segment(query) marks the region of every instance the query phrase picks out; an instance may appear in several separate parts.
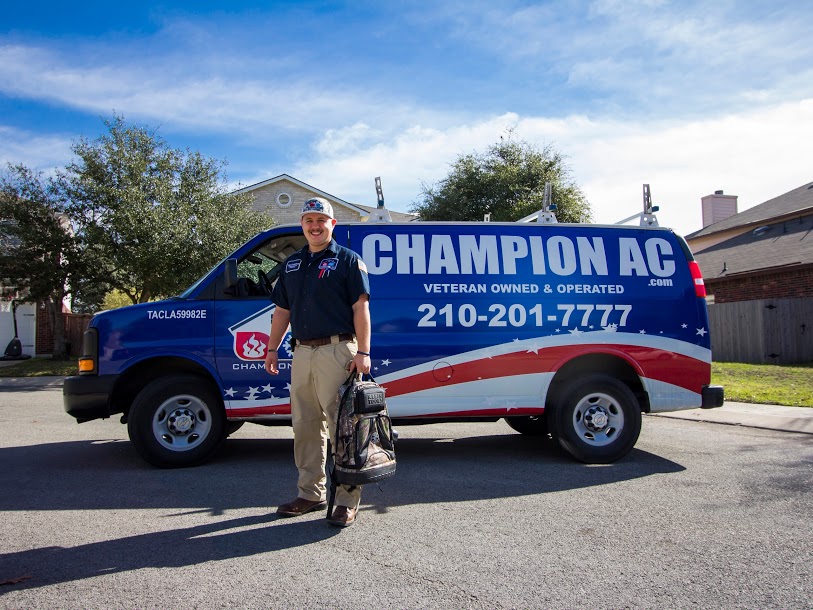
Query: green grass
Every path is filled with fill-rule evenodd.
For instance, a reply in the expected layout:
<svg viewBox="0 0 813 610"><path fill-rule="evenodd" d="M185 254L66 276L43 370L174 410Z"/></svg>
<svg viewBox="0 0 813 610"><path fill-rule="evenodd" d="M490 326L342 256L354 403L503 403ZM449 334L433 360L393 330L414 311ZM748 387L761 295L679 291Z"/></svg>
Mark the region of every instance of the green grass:
<svg viewBox="0 0 813 610"><path fill-rule="evenodd" d="M712 366L712 383L724 386L726 399L730 401L795 406L813 407L813 363L789 366L769 365L759 365L715 362ZM67 376L77 374L77 359L53 360L49 358L36 358L18 362L9 366L0 367L0 377Z"/></svg>
<svg viewBox="0 0 813 610"><path fill-rule="evenodd" d="M13 364L3 363L5 366L0 367L0 377L27 377L50 376L69 376L77 374L78 360L75 358L64 360L54 360L50 358L33 358L26 360L18 361Z"/></svg>
<svg viewBox="0 0 813 610"><path fill-rule="evenodd" d="M725 399L729 401L796 406L813 407L813 363L794 365L757 365L737 363L721 363L715 362L712 366L712 384L725 386Z"/></svg>

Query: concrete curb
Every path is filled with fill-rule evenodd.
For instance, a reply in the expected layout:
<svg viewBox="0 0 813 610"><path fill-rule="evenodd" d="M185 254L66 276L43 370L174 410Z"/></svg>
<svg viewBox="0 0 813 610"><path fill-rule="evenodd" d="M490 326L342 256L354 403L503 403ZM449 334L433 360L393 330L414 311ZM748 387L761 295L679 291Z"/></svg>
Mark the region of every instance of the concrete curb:
<svg viewBox="0 0 813 610"><path fill-rule="evenodd" d="M722 407L713 409L696 409L665 413L653 414L653 416L724 424L776 430L780 431L813 434L813 408L729 402L725 402Z"/></svg>

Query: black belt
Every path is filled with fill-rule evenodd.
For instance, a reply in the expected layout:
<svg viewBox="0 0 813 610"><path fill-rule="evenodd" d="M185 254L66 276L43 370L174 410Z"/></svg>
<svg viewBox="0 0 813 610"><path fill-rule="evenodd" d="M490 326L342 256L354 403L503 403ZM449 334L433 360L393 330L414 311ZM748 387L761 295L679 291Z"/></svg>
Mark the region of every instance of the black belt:
<svg viewBox="0 0 813 610"><path fill-rule="evenodd" d="M354 336L348 333L340 333L340 334L328 337L304 340L298 339L296 340L296 344L310 347L317 347L340 342L353 340Z"/></svg>

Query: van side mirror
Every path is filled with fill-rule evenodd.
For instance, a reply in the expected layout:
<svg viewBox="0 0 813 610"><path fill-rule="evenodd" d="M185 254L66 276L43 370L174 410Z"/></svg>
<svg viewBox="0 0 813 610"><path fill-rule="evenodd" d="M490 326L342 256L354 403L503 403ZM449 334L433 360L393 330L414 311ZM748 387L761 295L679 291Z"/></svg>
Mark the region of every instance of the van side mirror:
<svg viewBox="0 0 813 610"><path fill-rule="evenodd" d="M225 261L224 272L224 282L223 293L233 296L236 295L238 280L237 259L230 258Z"/></svg>

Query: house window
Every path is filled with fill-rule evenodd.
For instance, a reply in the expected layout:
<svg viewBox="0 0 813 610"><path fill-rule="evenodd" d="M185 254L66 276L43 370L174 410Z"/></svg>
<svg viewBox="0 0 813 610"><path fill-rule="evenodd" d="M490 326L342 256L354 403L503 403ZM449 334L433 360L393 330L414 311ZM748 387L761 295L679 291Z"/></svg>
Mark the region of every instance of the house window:
<svg viewBox="0 0 813 610"><path fill-rule="evenodd" d="M287 192L282 192L277 195L276 200L277 205L281 208L286 208L290 206L292 202L292 197Z"/></svg>

